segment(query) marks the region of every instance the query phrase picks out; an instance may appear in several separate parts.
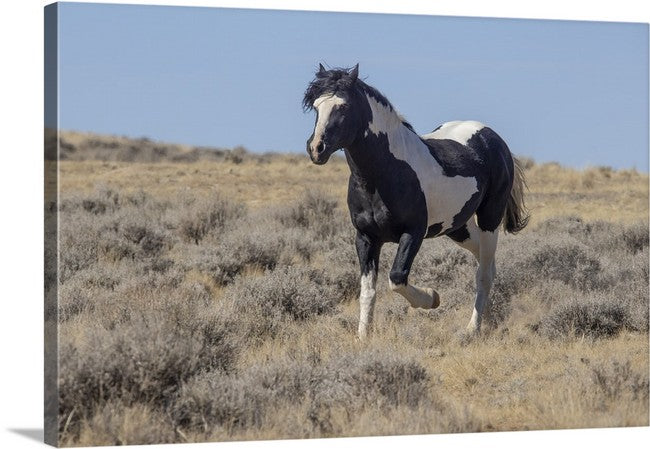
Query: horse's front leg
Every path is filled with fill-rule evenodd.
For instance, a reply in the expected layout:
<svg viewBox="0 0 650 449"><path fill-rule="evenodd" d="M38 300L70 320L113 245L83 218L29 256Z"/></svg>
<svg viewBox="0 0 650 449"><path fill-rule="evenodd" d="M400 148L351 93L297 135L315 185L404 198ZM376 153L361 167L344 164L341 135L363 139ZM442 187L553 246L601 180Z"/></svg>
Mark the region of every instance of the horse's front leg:
<svg viewBox="0 0 650 449"><path fill-rule="evenodd" d="M397 252L389 277L389 283L391 290L401 295L409 302L411 306L417 308L430 309L438 307L440 303L440 298L437 292L431 288L421 288L408 283L408 276L414 259L423 241L424 233L410 233L408 232L401 235Z"/></svg>
<svg viewBox="0 0 650 449"><path fill-rule="evenodd" d="M356 239L356 247L359 260L361 273L359 302L360 304L360 317L358 331L359 338L362 339L366 338L371 328L373 317L374 307L376 296L376 285L379 257L381 249L381 243L379 240L358 232Z"/></svg>

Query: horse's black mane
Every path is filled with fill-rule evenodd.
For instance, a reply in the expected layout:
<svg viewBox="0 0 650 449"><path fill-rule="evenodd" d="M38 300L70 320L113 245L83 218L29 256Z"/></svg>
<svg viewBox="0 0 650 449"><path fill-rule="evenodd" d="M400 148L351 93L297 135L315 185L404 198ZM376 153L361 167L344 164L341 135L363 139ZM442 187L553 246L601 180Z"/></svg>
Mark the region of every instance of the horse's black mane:
<svg viewBox="0 0 650 449"><path fill-rule="evenodd" d="M308 86L303 99L303 109L306 111L313 109L313 102L322 95L329 94L333 95L340 92L349 90L354 84L354 80L349 76L348 69L342 68L337 68L329 70L317 72L315 78Z"/></svg>
<svg viewBox="0 0 650 449"><path fill-rule="evenodd" d="M378 102L392 110L395 110L387 98L376 89L359 79L353 79L348 72L352 69L346 68L335 68L330 70L317 72L315 78L308 86L305 92L302 104L305 111L312 110L314 101L318 98L326 94L334 95L340 92L344 92L352 89L355 85L360 87L362 91L372 97ZM412 131L415 132L411 124L401 118L403 124Z"/></svg>

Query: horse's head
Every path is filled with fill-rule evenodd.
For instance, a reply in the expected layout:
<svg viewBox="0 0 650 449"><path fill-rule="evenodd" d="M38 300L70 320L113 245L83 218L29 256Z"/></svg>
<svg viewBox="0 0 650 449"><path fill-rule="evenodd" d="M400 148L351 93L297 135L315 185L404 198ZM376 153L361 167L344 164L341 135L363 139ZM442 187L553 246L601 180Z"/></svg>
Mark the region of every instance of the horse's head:
<svg viewBox="0 0 650 449"><path fill-rule="evenodd" d="M316 164L324 164L334 152L349 145L354 141L362 123L360 107L355 107L359 101L359 92L357 88L358 70L358 64L350 70L346 69L338 69L326 70L321 64L315 78L308 86L303 101L304 110L315 110L317 114L314 130L307 142L307 151L312 161Z"/></svg>

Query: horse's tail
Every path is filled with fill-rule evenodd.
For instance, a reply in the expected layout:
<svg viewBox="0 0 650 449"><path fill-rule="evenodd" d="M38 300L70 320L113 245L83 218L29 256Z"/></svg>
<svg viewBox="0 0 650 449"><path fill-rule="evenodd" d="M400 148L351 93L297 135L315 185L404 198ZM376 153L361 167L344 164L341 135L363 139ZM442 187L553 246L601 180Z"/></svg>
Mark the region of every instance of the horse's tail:
<svg viewBox="0 0 650 449"><path fill-rule="evenodd" d="M503 221L503 226L504 232L515 234L525 228L528 223L530 216L525 204L524 197L524 192L527 188L527 184L525 179L523 167L518 159L513 156L514 168L514 172L513 185L507 203Z"/></svg>

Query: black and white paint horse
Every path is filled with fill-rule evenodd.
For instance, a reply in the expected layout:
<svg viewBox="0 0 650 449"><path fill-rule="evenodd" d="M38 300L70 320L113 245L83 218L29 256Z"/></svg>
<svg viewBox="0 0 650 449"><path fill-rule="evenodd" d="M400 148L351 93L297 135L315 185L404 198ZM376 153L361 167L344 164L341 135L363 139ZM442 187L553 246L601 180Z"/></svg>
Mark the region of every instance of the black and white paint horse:
<svg viewBox="0 0 650 449"><path fill-rule="evenodd" d="M514 233L524 228L528 220L522 196L525 183L522 171L503 140L491 129L476 121L456 121L445 123L430 133L419 136L381 93L358 78L358 64L352 70L338 69L326 70L322 65L305 92L303 103L305 110L314 109L317 114L315 128L307 143L307 150L314 164L325 164L336 150L343 149L351 171L348 189L348 204L352 222L357 230L356 245L361 271L359 338L366 338L371 326L376 295L377 272L381 246L388 241L399 244L389 276L390 289L402 296L414 307L429 309L439 307L440 297L434 289L418 287L409 283L408 278L413 261L424 239L444 235L473 253L478 262L474 308L467 329L471 334L480 331L481 317L496 273L495 260L499 225L503 222L504 231Z"/></svg>

